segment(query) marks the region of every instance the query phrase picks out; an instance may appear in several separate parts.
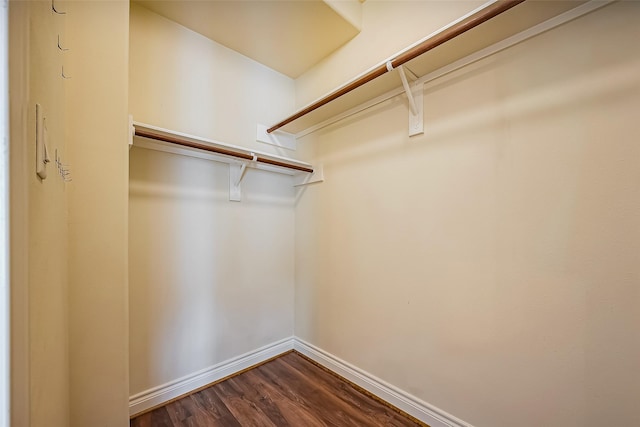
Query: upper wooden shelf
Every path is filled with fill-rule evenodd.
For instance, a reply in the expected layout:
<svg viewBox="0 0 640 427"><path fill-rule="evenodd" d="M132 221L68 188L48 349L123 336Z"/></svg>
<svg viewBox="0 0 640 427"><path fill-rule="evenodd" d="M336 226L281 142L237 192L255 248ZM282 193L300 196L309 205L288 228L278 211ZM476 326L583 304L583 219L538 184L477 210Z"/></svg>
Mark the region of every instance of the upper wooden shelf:
<svg viewBox="0 0 640 427"><path fill-rule="evenodd" d="M536 34L563 23L610 3L610 1L591 1L569 0L545 1L527 0L474 27L405 63L404 68L420 78L505 40L520 33L526 32L536 26L541 26ZM297 111L282 121L294 119L278 129L298 135L306 134L311 129L358 106L392 91L401 86L401 82L396 72L383 71L381 75L354 89L349 88L368 74L385 67L387 63L395 61L419 45L439 37L456 25L488 8L495 8L499 0L486 4L446 26L378 64L322 97ZM317 108L297 118L298 114L347 89L350 89L344 94Z"/></svg>

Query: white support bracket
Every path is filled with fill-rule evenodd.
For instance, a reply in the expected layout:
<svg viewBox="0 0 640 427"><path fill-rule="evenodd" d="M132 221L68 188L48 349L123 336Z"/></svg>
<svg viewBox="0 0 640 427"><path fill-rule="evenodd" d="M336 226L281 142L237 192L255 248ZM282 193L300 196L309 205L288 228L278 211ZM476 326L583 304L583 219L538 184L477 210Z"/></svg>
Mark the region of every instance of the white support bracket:
<svg viewBox="0 0 640 427"><path fill-rule="evenodd" d="M409 137L424 134L424 116L423 83L415 83L411 85L413 98L417 110L416 114L412 114L410 110L409 114Z"/></svg>
<svg viewBox="0 0 640 427"><path fill-rule="evenodd" d="M404 89L408 99L409 107L409 136L415 136L424 133L423 110L423 84L417 83L409 84L404 67L401 65L397 68L399 73Z"/></svg>
<svg viewBox="0 0 640 427"><path fill-rule="evenodd" d="M240 169L239 176L236 183L234 185L239 186L245 174L247 165L247 162L243 162ZM255 164L258 160L258 156L254 153L253 152L251 153L252 157L251 163Z"/></svg>
<svg viewBox="0 0 640 427"><path fill-rule="evenodd" d="M252 160L248 162L236 163L229 163L229 201L241 201L241 183L244 177L246 172L247 164L250 162L254 164L257 162L258 158L255 153L251 153L252 157Z"/></svg>
<svg viewBox="0 0 640 427"><path fill-rule="evenodd" d="M260 142L295 151L297 146L296 141L296 136L293 134L279 130L277 130L271 133L267 133L268 126L260 124L257 124L257 133L256 140Z"/></svg>
<svg viewBox="0 0 640 427"><path fill-rule="evenodd" d="M313 167L314 172L312 173L301 172L294 175L294 187L301 187L317 183L324 182L324 177L323 164L314 164Z"/></svg>
<svg viewBox="0 0 640 427"><path fill-rule="evenodd" d="M242 170L242 166L245 166L238 163L229 163L229 201L241 201L241 188L239 180L241 176Z"/></svg>
<svg viewBox="0 0 640 427"><path fill-rule="evenodd" d="M424 133L423 112L424 107L423 102L423 84L419 83L415 83L409 84L406 74L405 68L401 65L396 68L394 68L391 61L387 61L386 65L388 72L397 69L402 82L403 87L407 97L409 105L409 136L415 136Z"/></svg>
<svg viewBox="0 0 640 427"><path fill-rule="evenodd" d="M418 113L416 104L411 88L410 88L404 67L401 65L397 68L406 94L408 99L410 110L412 115L416 115Z"/></svg>

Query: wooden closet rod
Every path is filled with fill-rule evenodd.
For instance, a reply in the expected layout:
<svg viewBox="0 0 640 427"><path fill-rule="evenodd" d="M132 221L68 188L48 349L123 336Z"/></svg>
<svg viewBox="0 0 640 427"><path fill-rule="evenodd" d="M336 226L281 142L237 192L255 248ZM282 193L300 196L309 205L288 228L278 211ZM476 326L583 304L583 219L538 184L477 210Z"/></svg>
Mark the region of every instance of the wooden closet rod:
<svg viewBox="0 0 640 427"><path fill-rule="evenodd" d="M423 54L508 10L526 0L499 0L494 3L417 45L389 61L390 67L385 63L378 66L350 83L318 100L307 107L266 130L268 134L315 110L351 91Z"/></svg>
<svg viewBox="0 0 640 427"><path fill-rule="evenodd" d="M230 156L251 161L253 157L252 155L241 151L237 151L230 148L215 147L213 146L175 137L136 128L135 135L138 136L148 138L182 146L206 151L227 156ZM315 171L311 168L304 166L268 158L258 154L256 161L267 164L280 167L301 171L311 173Z"/></svg>

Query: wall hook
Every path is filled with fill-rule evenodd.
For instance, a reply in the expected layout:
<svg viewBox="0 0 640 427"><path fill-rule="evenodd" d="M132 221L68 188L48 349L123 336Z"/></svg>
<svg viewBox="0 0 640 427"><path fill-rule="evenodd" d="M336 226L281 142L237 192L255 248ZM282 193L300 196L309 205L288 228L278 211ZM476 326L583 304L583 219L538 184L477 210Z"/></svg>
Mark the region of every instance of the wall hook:
<svg viewBox="0 0 640 427"><path fill-rule="evenodd" d="M66 13L67 12L59 11L57 10L55 6L55 0L51 0L51 8L53 12L59 15L65 15Z"/></svg>
<svg viewBox="0 0 640 427"><path fill-rule="evenodd" d="M69 49L70 48L65 48L61 46L60 41L60 36L58 33L57 44L57 48L58 46L59 50L64 51L68 51Z"/></svg>
<svg viewBox="0 0 640 427"><path fill-rule="evenodd" d="M46 121L46 117L43 117L42 121L44 132L43 136L44 140L43 149L44 149L43 156L44 156L43 160L42 160L45 165L49 163L50 163L49 155L47 145L48 147L48 130ZM57 154L57 149L56 152Z"/></svg>
<svg viewBox="0 0 640 427"><path fill-rule="evenodd" d="M39 104L36 103L35 107L36 129L36 136L35 140L36 144L35 151L35 160L36 166L35 171L38 177L42 180L47 179L47 170L46 166L48 158L46 149L47 143L47 133L43 107Z"/></svg>
<svg viewBox="0 0 640 427"><path fill-rule="evenodd" d="M64 79L71 79L71 77L66 75L65 74L64 70L64 66L62 66L62 70L61 75L63 78Z"/></svg>

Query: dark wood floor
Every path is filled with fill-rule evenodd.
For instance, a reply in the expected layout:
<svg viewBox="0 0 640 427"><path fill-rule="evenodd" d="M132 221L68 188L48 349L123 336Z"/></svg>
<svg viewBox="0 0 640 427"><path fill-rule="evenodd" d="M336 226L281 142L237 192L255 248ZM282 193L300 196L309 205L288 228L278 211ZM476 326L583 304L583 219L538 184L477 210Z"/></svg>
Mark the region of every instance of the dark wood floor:
<svg viewBox="0 0 640 427"><path fill-rule="evenodd" d="M281 427L352 426L356 427L375 426L425 426L415 422L362 393L346 382L320 368L296 353L288 353L274 360L196 393L137 417L131 420L130 427L175 427L179 426L198 427L210 426Z"/></svg>

